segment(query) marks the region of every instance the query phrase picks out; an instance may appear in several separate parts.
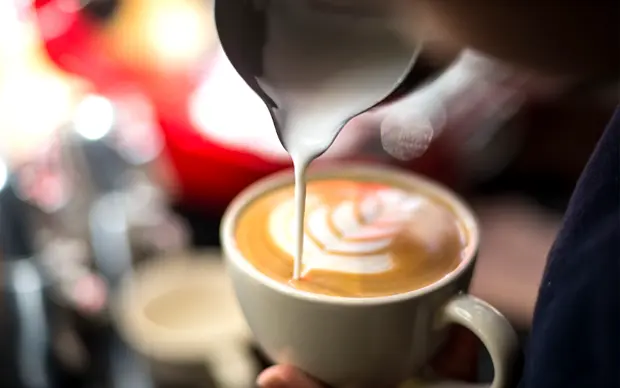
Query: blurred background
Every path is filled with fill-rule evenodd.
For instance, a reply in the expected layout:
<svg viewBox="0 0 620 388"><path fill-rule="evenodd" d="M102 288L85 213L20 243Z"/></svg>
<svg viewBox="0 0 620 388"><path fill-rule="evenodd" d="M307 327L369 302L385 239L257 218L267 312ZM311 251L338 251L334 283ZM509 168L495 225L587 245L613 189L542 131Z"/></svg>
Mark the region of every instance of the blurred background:
<svg viewBox="0 0 620 388"><path fill-rule="evenodd" d="M251 182L290 165L261 103L236 75L220 50L208 0L0 0L0 266L2 297L0 304L0 387L248 387L267 362L254 347L221 268L218 241L219 219L231 199ZM526 337L545 260L575 182L618 100L613 85L598 92L570 92L553 80L536 80L534 88L500 85L477 88L477 100L443 123L442 135L422 157L410 162L398 161L383 151L375 134L358 135L353 125L325 158L354 159L398 165L437 179L465 196L479 213L484 237L472 292L498 307ZM478 346L472 344L472 362L461 377L489 379L488 361ZM471 99L472 93L463 93L459 99Z"/></svg>

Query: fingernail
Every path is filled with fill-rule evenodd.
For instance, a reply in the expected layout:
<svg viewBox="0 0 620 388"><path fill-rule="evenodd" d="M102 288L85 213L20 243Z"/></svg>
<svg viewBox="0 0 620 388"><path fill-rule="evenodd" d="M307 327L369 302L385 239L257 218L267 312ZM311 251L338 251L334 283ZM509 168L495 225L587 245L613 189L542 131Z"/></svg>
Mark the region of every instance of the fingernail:
<svg viewBox="0 0 620 388"><path fill-rule="evenodd" d="M286 388L287 386L283 381L273 375L263 373L258 376L256 381L256 385L260 388Z"/></svg>

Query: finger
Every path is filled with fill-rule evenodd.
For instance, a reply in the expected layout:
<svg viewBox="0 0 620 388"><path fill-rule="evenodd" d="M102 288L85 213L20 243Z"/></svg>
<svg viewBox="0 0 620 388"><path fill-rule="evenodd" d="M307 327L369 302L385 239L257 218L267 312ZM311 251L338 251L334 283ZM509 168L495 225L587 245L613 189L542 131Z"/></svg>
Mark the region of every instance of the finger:
<svg viewBox="0 0 620 388"><path fill-rule="evenodd" d="M291 366L279 365L267 369L260 374L257 380L257 385L261 388L322 388L321 385L315 382L302 372Z"/></svg>

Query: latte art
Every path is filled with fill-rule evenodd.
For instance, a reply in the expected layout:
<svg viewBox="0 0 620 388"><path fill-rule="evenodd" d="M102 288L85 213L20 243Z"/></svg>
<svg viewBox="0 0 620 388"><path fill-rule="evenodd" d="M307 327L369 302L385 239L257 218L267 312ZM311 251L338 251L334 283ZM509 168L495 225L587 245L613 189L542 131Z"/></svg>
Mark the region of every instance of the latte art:
<svg viewBox="0 0 620 388"><path fill-rule="evenodd" d="M403 225L426 200L422 196L409 194L399 189L388 188L376 190L351 190L353 198L334 203L326 203L314 194L307 197L304 234L304 247L302 276L306 276L311 270L318 269L357 274L373 274L385 272L393 269L394 263L389 249L397 233L402 229ZM278 247L293 257L295 248L294 223L294 202L292 198L275 208L269 220L269 233Z"/></svg>
<svg viewBox="0 0 620 388"><path fill-rule="evenodd" d="M435 282L454 270L459 265L467 239L464 229L450 208L442 202L421 192L381 182L338 179L308 181L304 225L303 263L299 279L293 279L295 253L297 248L294 185L285 186L266 193L249 204L239 217L235 231L235 243L245 259L259 271L277 281L308 292L350 297L366 297L388 295L414 290Z"/></svg>

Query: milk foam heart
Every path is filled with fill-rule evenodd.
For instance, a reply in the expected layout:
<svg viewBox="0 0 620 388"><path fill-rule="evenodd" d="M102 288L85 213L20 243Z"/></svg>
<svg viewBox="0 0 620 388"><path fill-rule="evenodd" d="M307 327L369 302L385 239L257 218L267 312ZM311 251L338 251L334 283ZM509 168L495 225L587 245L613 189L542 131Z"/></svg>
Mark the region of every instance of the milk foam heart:
<svg viewBox="0 0 620 388"><path fill-rule="evenodd" d="M353 274L375 274L390 271L394 266L394 261L389 250L394 238L414 212L427 201L424 197L393 188L385 188L355 195L337 202L323 201L320 195L310 194L307 198L304 229L303 276L316 269ZM277 206L270 215L268 227L270 236L278 247L293 259L295 252L295 204L292 198Z"/></svg>

